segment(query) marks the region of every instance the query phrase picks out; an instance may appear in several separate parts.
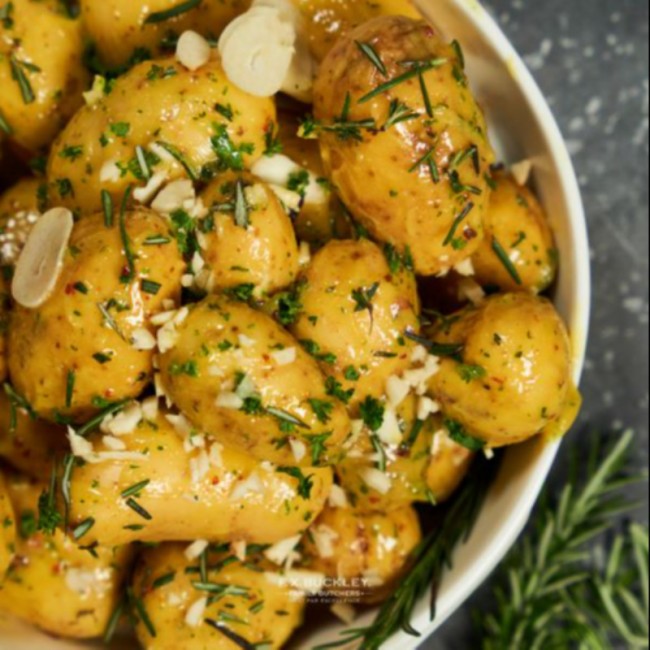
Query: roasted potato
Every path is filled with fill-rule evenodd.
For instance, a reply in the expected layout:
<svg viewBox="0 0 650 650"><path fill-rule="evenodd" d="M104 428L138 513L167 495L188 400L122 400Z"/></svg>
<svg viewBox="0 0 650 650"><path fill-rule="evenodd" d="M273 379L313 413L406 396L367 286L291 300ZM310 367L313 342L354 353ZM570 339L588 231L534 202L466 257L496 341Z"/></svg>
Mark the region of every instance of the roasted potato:
<svg viewBox="0 0 650 650"><path fill-rule="evenodd" d="M113 548L95 547L92 554L84 547L86 540L82 535L76 542L73 534L67 535L59 529L51 535L37 530L37 503L42 492L47 486L41 483L34 483L18 476L10 476L7 482L9 493L18 522L19 536L16 542L15 558L0 585L0 609L55 635L81 639L101 637L121 594L121 587L133 554L130 547Z"/></svg>
<svg viewBox="0 0 650 650"><path fill-rule="evenodd" d="M39 188L43 186L37 179L23 179L5 191L0 197L0 382L4 381L7 375L6 360L6 338L11 304L10 287L10 281L13 271L13 267L34 223L38 220L40 203L39 196Z"/></svg>
<svg viewBox="0 0 650 650"><path fill-rule="evenodd" d="M350 432L350 422L344 406L328 393L324 379L315 360L283 329L268 316L244 304L213 296L190 308L189 316L178 326L174 337L175 345L161 356L160 365L164 385L174 404L202 431L213 434L223 443L262 460L290 466L309 466L335 463L340 456L342 444Z"/></svg>
<svg viewBox="0 0 650 650"><path fill-rule="evenodd" d="M320 62L341 37L348 34L351 30L364 23L379 16L396 15L406 16L415 19L420 18L420 14L414 7L410 0L358 0L354 2L341 2L341 0L293 0L305 16L309 42L312 53Z"/></svg>
<svg viewBox="0 0 650 650"><path fill-rule="evenodd" d="M12 560L16 549L16 520L3 472L0 468L0 575L4 575Z"/></svg>
<svg viewBox="0 0 650 650"><path fill-rule="evenodd" d="M341 39L324 60L314 88L314 112L321 125L315 124L312 130L319 134L323 158L329 176L352 215L377 239L392 244L401 252L410 250L418 275L433 275L448 270L469 257L476 251L483 237L483 219L490 191L485 175L494 158L487 136L484 116L469 90L460 49L446 44L428 24L403 17L383 17L368 22Z"/></svg>
<svg viewBox="0 0 650 650"><path fill-rule="evenodd" d="M467 434L492 448L519 443L537 434L561 418L573 396L572 386L570 341L564 324L553 306L547 299L522 293L494 295L477 308L467 309L445 327L435 328L428 332L431 339L444 344L456 345L462 360L442 358L440 371L430 381L430 392L448 418L447 424L460 435Z"/></svg>
<svg viewBox="0 0 650 650"><path fill-rule="evenodd" d="M0 456L11 465L22 472L38 480L45 480L51 475L54 463L61 459L68 450L68 446L65 428L39 419L34 419L22 409L16 406L15 410L16 426L12 429L12 407L11 402L4 390L0 390Z"/></svg>
<svg viewBox="0 0 650 650"><path fill-rule="evenodd" d="M492 193L484 221L486 237L472 258L477 281L483 285L506 291L528 290L534 293L543 293L552 283L556 277L558 257L553 235L543 208L531 190L518 184L510 174L499 172L493 178L495 188Z"/></svg>
<svg viewBox="0 0 650 650"><path fill-rule="evenodd" d="M251 556L244 564L220 549L207 549L207 584L201 584L199 561L187 559L187 548L177 544L164 544L159 547L145 550L141 555L134 578L134 594L140 601L150 620L150 631L140 619L136 627L137 636L143 648L150 650L196 649L229 650L236 648L264 648L279 650L302 622L306 598L287 584L281 584L281 577L270 563ZM209 585L214 585L213 589L224 588L220 597Z"/></svg>
<svg viewBox="0 0 650 650"><path fill-rule="evenodd" d="M210 270L208 285L210 291L233 289L243 285L254 285L254 295L258 297L287 287L294 281L298 273L298 247L291 220L269 186L256 180L251 175L229 175L219 177L208 186L201 195L204 205L211 210L210 215L203 220L202 256Z"/></svg>
<svg viewBox="0 0 650 650"><path fill-rule="evenodd" d="M47 162L52 201L87 215L102 209L101 190L107 190L118 204L129 185L147 186L147 173L164 181L184 177L208 179L227 170L243 170L264 153L266 134L274 128L275 108L272 99L254 98L227 81L216 53L213 60L195 72L189 71L173 58L138 64L91 104L80 109L57 139Z"/></svg>
<svg viewBox="0 0 650 650"><path fill-rule="evenodd" d="M296 337L313 350L321 362L321 368L328 376L330 391L348 404L354 414L359 403L369 396L376 398L384 397L387 378L407 369L411 362L412 343L406 336L407 329L416 332L419 328L418 316L419 302L412 273L404 267L404 260L392 249L383 250L368 240L355 241L332 241L316 254L302 276L303 284L300 293L301 313L292 330Z"/></svg>
<svg viewBox="0 0 650 650"><path fill-rule="evenodd" d="M70 117L83 102L82 93L90 79L82 62L84 49L81 21L66 15L62 3L52 0L13 0L3 5L7 15L0 24L0 127L18 147L31 152L47 147Z"/></svg>
<svg viewBox="0 0 650 650"><path fill-rule="evenodd" d="M42 193L44 186L40 180L33 178L24 178L6 190L0 197L0 265L5 266L14 264L30 232L33 225L38 219L42 205Z"/></svg>
<svg viewBox="0 0 650 650"><path fill-rule="evenodd" d="M77 523L92 517L96 522L86 539L112 545L138 540L150 542L207 540L214 541L244 540L251 543L273 543L300 533L307 528L323 508L332 484L332 471L327 468L311 470L307 476L258 462L251 455L229 449L193 429L185 419L178 416L167 418L161 412L153 421L141 420L130 434L118 436L124 448L114 453L115 441L98 434L90 439L94 450L81 456L92 461L77 467L73 472L71 484L71 521Z"/></svg>
<svg viewBox="0 0 650 650"><path fill-rule="evenodd" d="M409 567L410 555L421 541L421 529L416 511L411 506L387 513L366 514L350 508L332 508L328 507L313 526L305 543L305 565L309 570L322 573L334 583L344 579L345 587L332 586L330 591L370 604L381 602L388 596Z"/></svg>
<svg viewBox="0 0 650 650"><path fill-rule="evenodd" d="M81 221L75 226L53 295L38 309L15 308L10 321L8 340L8 364L12 383L19 394L29 402L36 413L50 421L64 416L80 422L97 412L104 403L139 396L151 378L154 341L148 318L161 310L166 302L179 300L181 278L185 265L165 219L153 212L144 209L124 215L124 234L116 223L108 229L101 214ZM162 242L149 245L147 241Z"/></svg>
<svg viewBox="0 0 650 650"><path fill-rule="evenodd" d="M411 396L406 399L397 412L403 435L402 441L398 444L383 444L381 453L385 463L384 479L377 474L378 463L376 438L374 442L368 430L364 429L348 452L346 459L336 467L341 484L355 509L360 512L390 512L418 502L430 503L436 505L445 501L453 494L469 470L474 454L466 448L452 441L443 427L440 416L431 416L422 421L417 419L417 397Z"/></svg>
<svg viewBox="0 0 650 650"><path fill-rule="evenodd" d="M227 24L238 15L246 11L250 5L250 0L211 0L201 3L197 3L195 7L183 12L174 11L180 6L177 0L154 0L145 4L135 3L130 0L82 0L81 7L84 24L103 63L110 68L119 68L142 56L157 56L174 50L176 38L187 30L194 30L209 38L216 39Z"/></svg>

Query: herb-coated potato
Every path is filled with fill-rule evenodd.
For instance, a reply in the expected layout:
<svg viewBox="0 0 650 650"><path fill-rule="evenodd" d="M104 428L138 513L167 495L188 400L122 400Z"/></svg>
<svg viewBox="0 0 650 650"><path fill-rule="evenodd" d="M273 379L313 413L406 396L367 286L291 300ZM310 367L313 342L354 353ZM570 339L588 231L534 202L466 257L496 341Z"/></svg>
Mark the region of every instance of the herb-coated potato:
<svg viewBox="0 0 650 650"><path fill-rule="evenodd" d="M63 268L52 296L37 310L16 306L11 317L8 338L8 365L13 385L38 414L48 419L61 415L82 421L97 411L97 401L114 401L139 395L152 375L152 349L136 349L133 339L149 327L147 318L162 310L163 301L179 299L181 277L185 266L165 219L151 211L141 210L125 215L126 240L133 256L133 273L131 278L124 242L117 223L110 228L105 227L103 214L76 223L65 255ZM165 239L166 244L146 245L151 237Z"/></svg>
<svg viewBox="0 0 650 650"><path fill-rule="evenodd" d="M140 600L150 619L155 635L155 639L141 621L135 626L138 639L145 650L173 650L180 647L186 650L234 650L238 648L265 648L279 650L302 622L305 605L304 599L288 585L279 584L269 579L269 575L278 576L277 568L253 556L244 564L220 549L208 549L208 583L229 588L222 597L216 598L204 608L204 602L214 594L194 587L201 581L198 560L190 561L185 555L186 547L176 544L164 544L156 548L145 550L140 556L134 579L134 593ZM206 619L221 626L221 631L208 623Z"/></svg>
<svg viewBox="0 0 650 650"><path fill-rule="evenodd" d="M341 579L346 580L346 588L341 591L358 591L360 601L371 604L383 601L407 570L410 554L421 541L421 531L417 512L410 506L387 513L365 513L349 508L333 508L327 507L314 525L305 542L306 566L311 570L322 573L334 581ZM334 594L340 587L333 587Z"/></svg>
<svg viewBox="0 0 650 650"><path fill-rule="evenodd" d="M15 264L18 256L34 224L38 219L42 205L40 197L40 188L45 186L36 178L23 178L6 190L0 197L0 266L11 265Z"/></svg>
<svg viewBox="0 0 650 650"><path fill-rule="evenodd" d="M445 328L433 329L429 334L436 342L456 344L462 347L462 363L453 358L443 358L439 373L430 381L430 391L441 406L445 415L463 426L470 435L493 447L519 443L539 433L562 417L572 393L570 341L564 324L551 303L546 299L523 293L493 296L477 308L471 308L459 314L460 318Z"/></svg>
<svg viewBox="0 0 650 650"><path fill-rule="evenodd" d="M65 429L58 425L30 417L23 409L17 408L15 412L16 422L15 430L11 426L11 403L4 391L0 389L0 456L15 468L28 475L40 480L46 480L51 474L54 463L62 458L68 449Z"/></svg>
<svg viewBox="0 0 650 650"><path fill-rule="evenodd" d="M326 468L309 471L311 488L299 494L306 483L300 484L297 478L270 465L262 465L250 455L226 448L188 428L187 436L202 447L186 444L162 413L154 422L142 421L132 433L121 437L127 453L143 455L87 464L74 469L71 484L71 521L76 524L92 516L97 521L86 539L112 545L138 540L151 542L208 540L213 541L245 540L250 543L274 543L303 532L324 507L332 485L332 471ZM146 520L128 505L124 492L146 481L150 481L132 497L152 518ZM96 453L111 451L100 435L91 439Z"/></svg>
<svg viewBox="0 0 650 650"><path fill-rule="evenodd" d="M4 575L10 564L13 558L15 550L16 532L16 519L14 513L13 508L2 470L0 470L0 575Z"/></svg>
<svg viewBox="0 0 650 650"><path fill-rule="evenodd" d="M82 94L88 81L88 75L82 62L84 48L81 21L66 16L63 4L54 0L13 0L3 5L8 15L0 23L0 119L4 126L0 126L20 148L32 152L48 146L76 109L83 103Z"/></svg>
<svg viewBox="0 0 650 650"><path fill-rule="evenodd" d="M243 285L254 285L256 296L272 293L288 286L294 281L298 273L298 247L291 220L270 187L248 175L227 175L215 179L200 196L204 204L212 213L203 221L202 256L211 269L209 288L213 290L231 289Z"/></svg>
<svg viewBox="0 0 650 650"><path fill-rule="evenodd" d="M211 297L193 307L188 317L178 328L178 337L175 347L161 356L160 366L165 386L172 400L199 430L215 435L220 442L264 460L284 465L312 466L337 462L343 443L350 431L350 422L344 406L327 393L324 379L315 360L281 327L270 317L247 306L221 297Z"/></svg>
<svg viewBox="0 0 650 650"><path fill-rule="evenodd" d="M22 179L4 192L0 197L0 382L4 381L7 375L6 358L6 336L11 305L10 286L10 279L13 267L34 223L38 220L39 212L39 192L40 182L35 179Z"/></svg>
<svg viewBox="0 0 650 650"><path fill-rule="evenodd" d="M337 468L337 474L355 509L361 512L389 512L417 502L440 503L448 499L454 492L468 472L474 454L451 440L443 428L440 416L431 416L423 423L416 420L416 397L410 395L398 409L398 416L403 427L404 439L402 445L384 445L386 460L386 474L390 481L390 490L384 495L376 487L364 480L364 471L377 467L377 452L366 430L356 441L348 456Z"/></svg>
<svg viewBox="0 0 650 650"><path fill-rule="evenodd" d="M243 170L264 153L266 132L274 127L275 109L272 99L251 97L229 82L222 69L218 54L215 58L195 72L189 71L173 58L139 64L116 81L110 92L78 111L54 144L48 163L48 179L52 186L50 193L54 200L85 215L102 209L101 190L109 191L117 203L130 184L144 186L146 181L137 156L136 147L142 147L150 173L162 172L170 179L186 176L211 176L230 169Z"/></svg>
<svg viewBox="0 0 650 650"><path fill-rule="evenodd" d="M496 188L492 193L484 221L486 237L472 258L477 281L483 285L497 287L502 291L517 291L523 288L540 294L552 284L557 270L557 253L552 232L543 209L536 197L528 188L520 186L510 174L498 173L493 178ZM495 251L495 247L500 247L510 260L516 272L509 271Z"/></svg>
<svg viewBox="0 0 650 650"><path fill-rule="evenodd" d="M320 139L325 166L343 201L353 215L376 239L389 242L402 251L409 247L418 275L433 275L450 268L472 255L483 237L483 217L489 197L489 185L484 175L494 157L487 138L484 116L469 90L459 50L446 44L427 23L400 17L383 17L366 23L339 41L323 62L314 89L315 117L330 126L339 119L339 127L322 131ZM358 43L370 45L381 60L381 68L360 50ZM340 124L341 119L345 123L363 122L371 126L351 127ZM395 84L383 93L384 84ZM422 83L418 80L417 65L421 72ZM410 116L394 125L396 118Z"/></svg>
<svg viewBox="0 0 650 650"><path fill-rule="evenodd" d="M0 610L24 620L54 635L82 639L87 639L101 636L121 594L121 587L132 556L132 549L128 547L113 548L97 547L94 554L80 547L85 545L85 538L75 542L72 536L58 529L51 535L36 530L37 502L46 485L41 483L32 483L18 476L8 476L8 487L19 528L15 557L4 579L0 584Z"/></svg>
<svg viewBox="0 0 650 650"><path fill-rule="evenodd" d="M318 60L322 60L342 35L346 35L354 28L378 16L389 15L399 15L406 16L416 19L421 17L410 0L356 0L352 2L344 2L340 0L293 0L305 15L309 42L312 53Z"/></svg>
<svg viewBox="0 0 650 650"><path fill-rule="evenodd" d="M6 345L6 334L8 330L11 305L10 286L9 280L5 276L5 267L0 267L0 383L4 382L7 376Z"/></svg>
<svg viewBox="0 0 650 650"><path fill-rule="evenodd" d="M153 0L145 4L128 0L82 0L81 5L84 24L97 49L103 63L112 68L122 66L139 54L158 55L175 49L175 38L187 30L193 30L215 40L227 24L250 7L250 0L206 0L191 9L164 20L165 13L178 7L180 3L176 0Z"/></svg>
<svg viewBox="0 0 650 650"><path fill-rule="evenodd" d="M341 384L343 391L355 391L348 401L352 410L369 395L378 398L384 396L386 381L391 375L398 374L410 367L413 343L404 336L407 330L417 331L419 327L418 316L419 303L412 274L397 255L387 255L375 244L367 240L353 241L332 241L316 254L302 276L304 283L300 293L302 307L299 319L292 329L296 337L310 345L321 362L322 371Z"/></svg>

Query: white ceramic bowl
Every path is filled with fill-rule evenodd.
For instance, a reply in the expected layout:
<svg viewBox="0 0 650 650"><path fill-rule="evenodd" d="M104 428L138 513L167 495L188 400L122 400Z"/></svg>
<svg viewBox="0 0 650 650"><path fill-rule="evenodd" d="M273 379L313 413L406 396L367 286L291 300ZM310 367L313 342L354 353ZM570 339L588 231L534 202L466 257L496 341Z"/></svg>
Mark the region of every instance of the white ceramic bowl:
<svg viewBox="0 0 650 650"><path fill-rule="evenodd" d="M428 19L449 38L456 38L462 43L472 84L487 113L492 139L502 159L510 164L528 158L534 162L533 182L551 220L560 248L561 271L554 298L558 308L568 323L573 340L575 380L579 381L584 361L590 309L590 279L589 252L584 213L572 163L559 130L540 90L501 30L476 0L415 0ZM558 451L559 444L547 445L538 440L509 450L470 541L456 552L454 570L446 576L440 592L437 620L430 622L428 597L418 604L412 624L423 634L418 640L401 632L384 646L384 650L414 650L460 607L494 569L516 540L526 523ZM52 639L24 625L0 616L0 650L70 650L90 645ZM290 650L308 650L316 645L336 640L344 627L332 624L304 630L290 646ZM355 627L371 623L372 615L355 622Z"/></svg>

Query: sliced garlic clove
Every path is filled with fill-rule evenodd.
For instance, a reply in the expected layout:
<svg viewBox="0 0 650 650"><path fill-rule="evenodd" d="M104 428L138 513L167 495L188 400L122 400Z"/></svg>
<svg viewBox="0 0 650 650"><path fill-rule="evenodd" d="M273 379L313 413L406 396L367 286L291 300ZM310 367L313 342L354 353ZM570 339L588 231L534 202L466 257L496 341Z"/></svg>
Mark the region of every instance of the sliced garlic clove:
<svg viewBox="0 0 650 650"><path fill-rule="evenodd" d="M221 36L219 45L224 71L232 83L249 94L259 97L271 97L280 92L291 67L295 52L296 30L293 24L282 19L282 13L278 9L270 7L256 7L230 23Z"/></svg>
<svg viewBox="0 0 650 650"><path fill-rule="evenodd" d="M211 57L211 49L208 41L199 34L193 31L189 30L183 33L178 41L176 51L176 58L183 66L191 71L196 71L208 63Z"/></svg>
<svg viewBox="0 0 650 650"><path fill-rule="evenodd" d="M281 89L284 93L305 104L313 104L313 87L316 74L316 64L310 52L308 44L302 39L298 38L296 45L296 50L290 67Z"/></svg>
<svg viewBox="0 0 650 650"><path fill-rule="evenodd" d="M253 165L251 173L270 185L287 187L293 175L306 171L305 169L283 154L278 154L271 156L264 156ZM309 181L305 190L305 202L310 205L321 205L327 203L329 199L329 194L313 173L309 172Z"/></svg>
<svg viewBox="0 0 650 650"><path fill-rule="evenodd" d="M251 9L255 9L261 7L271 8L277 10L283 20L294 25L299 25L303 20L300 12L291 0L255 0L251 5Z"/></svg>
<svg viewBox="0 0 650 650"><path fill-rule="evenodd" d="M511 165L511 172L517 184L523 187L527 185L530 179L533 167L532 160L526 159Z"/></svg>
<svg viewBox="0 0 650 650"><path fill-rule="evenodd" d="M12 294L15 301L26 308L35 309L44 304L53 292L62 270L64 256L74 224L73 214L65 208L54 208L43 215L35 225L17 262L12 285Z"/></svg>

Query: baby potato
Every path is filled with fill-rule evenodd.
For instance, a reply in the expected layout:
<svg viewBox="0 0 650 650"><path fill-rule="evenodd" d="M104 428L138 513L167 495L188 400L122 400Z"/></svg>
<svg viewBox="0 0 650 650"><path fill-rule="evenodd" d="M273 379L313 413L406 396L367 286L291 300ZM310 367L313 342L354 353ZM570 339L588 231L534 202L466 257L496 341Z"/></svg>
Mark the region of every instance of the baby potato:
<svg viewBox="0 0 650 650"><path fill-rule="evenodd" d="M5 191L0 197L0 382L4 381L7 375L6 358L6 336L11 305L10 282L13 267L34 223L38 220L40 201L38 197L41 185L39 180L24 178Z"/></svg>
<svg viewBox="0 0 650 650"><path fill-rule="evenodd" d="M477 281L484 286L492 286L504 291L528 290L534 293L543 293L552 283L556 277L558 257L553 235L544 210L532 191L518 184L510 174L499 172L493 178L495 188L492 193L484 221L486 237L472 258ZM511 261L506 265L502 259L504 255Z"/></svg>
<svg viewBox="0 0 650 650"><path fill-rule="evenodd" d="M5 274L6 267L0 267L0 383L4 382L7 377L6 346L6 334L9 326L9 322L11 303L11 299L9 281Z"/></svg>
<svg viewBox="0 0 650 650"><path fill-rule="evenodd" d="M83 63L84 46L81 21L67 16L60 2L53 0L13 0L3 5L8 16L0 22L0 108L0 127L18 147L31 152L47 147L71 116L83 102L82 93L88 81L88 74Z"/></svg>
<svg viewBox="0 0 650 650"><path fill-rule="evenodd" d="M410 250L418 275L433 275L448 270L469 257L477 250L483 236L483 218L489 198L489 186L485 175L494 158L487 136L485 119L468 86L459 49L444 42L427 23L403 17L382 17L368 22L341 39L323 62L314 89L314 115L325 128L314 127L320 134L321 150L328 174L350 212L376 239L390 243L400 251Z"/></svg>
<svg viewBox="0 0 650 650"><path fill-rule="evenodd" d="M65 429L58 425L30 417L23 409L15 408L16 426L12 430L11 421L11 403L4 391L0 389L0 456L16 469L36 479L44 480L51 475L54 463L64 457L68 449Z"/></svg>
<svg viewBox="0 0 650 650"><path fill-rule="evenodd" d="M174 347L161 356L160 367L166 391L174 403L199 430L213 434L223 443L261 460L283 465L308 467L335 463L340 456L342 444L350 432L350 422L344 406L329 394L317 363L291 336L270 317L243 304L220 297L211 297L191 308L189 315L177 328Z"/></svg>
<svg viewBox="0 0 650 650"><path fill-rule="evenodd" d="M195 72L188 70L173 58L139 64L117 80L108 93L98 98L94 103L79 110L55 142L48 163L48 178L53 199L85 216L102 209L101 190L109 192L117 204L129 185L146 186L148 174L167 180L188 176L194 180L207 180L227 170L242 171L261 157L265 149L265 135L274 128L275 108L273 99L252 97L228 82L217 55L212 60Z"/></svg>
<svg viewBox="0 0 650 650"><path fill-rule="evenodd" d="M37 178L24 178L5 191L0 197L0 266L14 266L33 226L38 220L42 204L40 196L43 185Z"/></svg>
<svg viewBox="0 0 650 650"><path fill-rule="evenodd" d="M232 174L219 177L208 186L201 195L204 205L212 211L203 222L202 256L210 268L208 286L211 291L232 289L245 285L255 286L254 295L259 296L277 291L291 285L298 273L298 247L291 220L270 187L247 174L237 175Z"/></svg>
<svg viewBox="0 0 650 650"><path fill-rule="evenodd" d="M365 513L349 508L332 508L328 507L315 523L305 541L305 565L310 570L322 573L334 582L344 580L346 586L342 588L336 586L331 589L333 593L358 592L360 601L369 604L379 603L389 595L409 568L410 555L421 541L421 531L417 512L410 506L387 513Z"/></svg>
<svg viewBox="0 0 650 650"><path fill-rule="evenodd" d="M186 547L176 544L164 544L158 547L144 550L140 556L133 583L135 597L139 599L151 622L151 631L140 620L136 626L136 633L142 647L148 650L173 650L180 647L186 650L232 650L236 648L265 648L279 650L301 624L305 607L305 599L289 586L269 578L276 574L269 563L252 557L245 564L224 553L224 549L208 549L207 562L207 584L201 584L199 560L190 561L185 555ZM222 596L208 600L223 588Z"/></svg>
<svg viewBox="0 0 650 650"><path fill-rule="evenodd" d="M10 476L8 482L9 493L19 526L19 536L16 542L15 558L0 585L0 609L54 635L80 639L88 639L101 636L120 597L122 584L132 557L132 549L128 547L115 548L95 547L93 554L80 546L85 545L85 538L75 542L73 537L57 529L52 536L37 530L37 502L46 485L28 481L18 476Z"/></svg>
<svg viewBox="0 0 650 650"><path fill-rule="evenodd" d="M564 324L553 306L547 299L522 293L492 296L479 307L461 312L444 327L431 330L428 334L436 342L457 345L462 362L452 358L442 359L440 371L430 380L430 392L448 418L447 426L461 435L465 433L490 447L499 447L518 443L534 436L561 418L572 396L570 341Z"/></svg>
<svg viewBox="0 0 650 650"><path fill-rule="evenodd" d="M398 410L398 417L405 432L402 444L383 444L386 466L384 474L388 477L389 490L384 494L366 473L377 468L377 449L366 430L358 438L343 462L337 466L337 474L355 509L361 512L388 512L400 509L417 502L439 504L451 497L468 472L474 454L466 448L452 441L443 426L440 416L432 416L423 421L416 419L416 396L409 396Z"/></svg>
<svg viewBox="0 0 650 650"><path fill-rule="evenodd" d="M366 0L354 2L341 2L341 0L294 0L306 19L307 32L311 50L316 59L321 61L341 37L350 33L352 29L378 16L395 15L407 16L414 19L421 17L410 0Z"/></svg>
<svg viewBox="0 0 650 650"><path fill-rule="evenodd" d="M89 457L94 461L76 467L72 475L70 516L73 523L79 523L91 518L96 522L84 541L111 545L139 541L147 542L208 540L219 541L243 540L253 544L272 544L303 532L324 507L332 486L332 471L327 468L310 470L308 477L267 464L263 465L249 454L226 448L193 430L185 418L160 413L153 421L141 421L132 433L119 437L126 449L111 454L110 441L98 435L90 439L97 457Z"/></svg>
<svg viewBox="0 0 650 650"><path fill-rule="evenodd" d="M369 396L376 398L384 397L387 378L410 367L413 344L404 336L407 330L417 331L419 327L418 317L419 303L412 273L405 268L403 259L392 249L381 250L378 246L367 240L353 241L332 241L314 256L302 277L304 281L300 294L302 308L300 316L291 331L321 360L321 369L332 378L328 380L330 391L347 401L353 412L358 404ZM335 390L338 382L340 390Z"/></svg>
<svg viewBox="0 0 650 650"><path fill-rule="evenodd" d="M84 24L95 45L102 62L110 68L117 68L126 64L140 53L156 56L174 49L174 40L187 30L194 30L209 38L216 39L229 22L249 8L251 0L212 0L200 3L188 10L165 19L165 14L179 6L178 0L153 0L145 4L135 3L130 0L82 0L81 7Z"/></svg>
<svg viewBox="0 0 650 650"><path fill-rule="evenodd" d="M16 522L12 505L2 469L0 471L0 575L4 575L6 571L9 567L15 553L16 529Z"/></svg>
<svg viewBox="0 0 650 650"><path fill-rule="evenodd" d="M151 378L154 341L147 318L161 310L166 301L179 299L181 278L185 264L171 235L168 222L154 212L144 209L124 215L124 237L117 223L107 229L103 215L95 215L76 224L64 260L63 268L52 296L38 309L27 309L17 305L10 321L8 339L8 363L11 379L15 389L41 417L54 421L61 416L82 421L97 412L105 403L138 396ZM168 242L148 245L149 240Z"/></svg>

